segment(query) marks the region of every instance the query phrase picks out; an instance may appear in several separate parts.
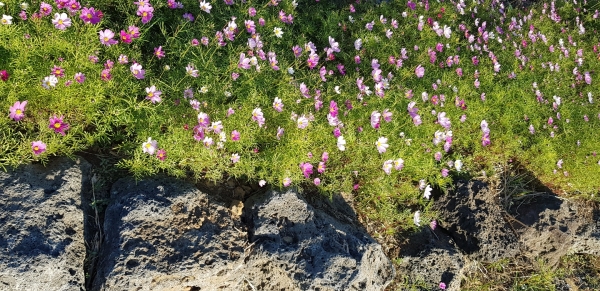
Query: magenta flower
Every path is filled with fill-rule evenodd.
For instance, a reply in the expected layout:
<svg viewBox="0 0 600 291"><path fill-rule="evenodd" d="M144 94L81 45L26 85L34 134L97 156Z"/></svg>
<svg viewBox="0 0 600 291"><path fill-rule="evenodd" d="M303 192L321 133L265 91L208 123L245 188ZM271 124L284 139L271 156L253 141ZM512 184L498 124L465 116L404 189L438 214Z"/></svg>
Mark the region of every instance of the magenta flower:
<svg viewBox="0 0 600 291"><path fill-rule="evenodd" d="M137 63L134 63L130 68L130 70L136 79L144 79L145 75L145 70L143 70L141 65Z"/></svg>
<svg viewBox="0 0 600 291"><path fill-rule="evenodd" d="M117 42L117 41L113 39L115 35L111 30L107 29L103 31L101 30L99 33L99 37L100 41L103 45L110 46L118 43Z"/></svg>
<svg viewBox="0 0 600 291"><path fill-rule="evenodd" d="M323 173L324 173L326 169L326 165L325 162L319 162L317 169L318 173L322 174Z"/></svg>
<svg viewBox="0 0 600 291"><path fill-rule="evenodd" d="M7 71L5 70L1 70L0 73L0 79L3 81L7 81L9 77L9 75Z"/></svg>
<svg viewBox="0 0 600 291"><path fill-rule="evenodd" d="M159 48L154 48L154 55L159 59L163 58L165 57L165 53L163 49L162 50L162 46L157 47Z"/></svg>
<svg viewBox="0 0 600 291"><path fill-rule="evenodd" d="M156 156L160 161L164 161L166 158L167 157L166 150L162 149L160 149L156 152Z"/></svg>
<svg viewBox="0 0 600 291"><path fill-rule="evenodd" d="M139 38L140 36L140 32L138 27L134 26L129 26L128 29L127 33L134 39Z"/></svg>
<svg viewBox="0 0 600 291"><path fill-rule="evenodd" d="M84 23L89 24L98 24L103 16L103 14L100 10L96 11L95 8L91 7L89 8L85 7L81 10L80 19L82 19Z"/></svg>
<svg viewBox="0 0 600 291"><path fill-rule="evenodd" d="M418 65L416 69L415 68L415 73L418 78L422 78L424 76L425 70L421 65Z"/></svg>
<svg viewBox="0 0 600 291"><path fill-rule="evenodd" d="M74 78L77 82L81 84L84 83L85 79L85 75L81 72L79 72L75 74Z"/></svg>
<svg viewBox="0 0 600 291"><path fill-rule="evenodd" d="M56 28L60 30L66 30L66 28L71 26L71 21L68 17L66 13L55 13L55 17L52 21Z"/></svg>
<svg viewBox="0 0 600 291"><path fill-rule="evenodd" d="M446 290L446 284L444 282L440 282L439 284L439 288L442 290Z"/></svg>
<svg viewBox="0 0 600 291"><path fill-rule="evenodd" d="M252 120L257 122L259 126L260 128L261 126L261 129L265 122L265 119L261 109L259 108L255 108L252 113Z"/></svg>
<svg viewBox="0 0 600 291"><path fill-rule="evenodd" d="M51 14L53 8L52 7L50 4L43 2L40 5L40 15L43 16L47 16Z"/></svg>
<svg viewBox="0 0 600 291"><path fill-rule="evenodd" d="M323 152L322 157L321 157L323 162L327 162L329 158L329 156L328 152Z"/></svg>
<svg viewBox="0 0 600 291"><path fill-rule="evenodd" d="M236 130L235 130L231 132L231 140L234 141L239 141L240 137L240 132Z"/></svg>
<svg viewBox="0 0 600 291"><path fill-rule="evenodd" d="M120 33L120 38L123 43L127 43L128 44L132 42L132 36L130 34L123 30L121 30Z"/></svg>
<svg viewBox="0 0 600 291"><path fill-rule="evenodd" d="M103 71L102 69L101 76L101 80L106 81L108 81L112 79L112 75L110 74L110 70L108 69L104 69Z"/></svg>
<svg viewBox="0 0 600 291"><path fill-rule="evenodd" d="M32 149L35 155L38 155L46 151L46 144L41 141L33 141L31 144Z"/></svg>
<svg viewBox="0 0 600 291"><path fill-rule="evenodd" d="M198 118L198 125L205 128L209 126L210 122L210 118L209 115L203 112L200 112L198 115L197 120Z"/></svg>
<svg viewBox="0 0 600 291"><path fill-rule="evenodd" d="M159 96L163 93L161 91L157 90L155 86L153 85L150 87L145 89L147 94L146 99L150 100L153 104L159 102L161 102L162 98Z"/></svg>
<svg viewBox="0 0 600 291"><path fill-rule="evenodd" d="M482 137L482 146L486 146L490 145L491 141L490 140L489 133L484 133Z"/></svg>
<svg viewBox="0 0 600 291"><path fill-rule="evenodd" d="M145 6L139 6L137 11L137 15L142 17L141 21L144 24L148 23L153 17L154 8L152 6L148 5L143 5Z"/></svg>
<svg viewBox="0 0 600 291"><path fill-rule="evenodd" d="M51 74L57 77L64 77L64 69L58 66L54 66L51 72Z"/></svg>
<svg viewBox="0 0 600 291"><path fill-rule="evenodd" d="M302 162L299 166L305 178L309 178L310 175L313 174L313 168L312 164Z"/></svg>
<svg viewBox="0 0 600 291"><path fill-rule="evenodd" d="M64 117L64 116L57 117L55 114L54 116L49 119L49 128L54 130L57 133L59 133L64 136L65 135L65 131L69 129L69 124L68 124L63 121Z"/></svg>
<svg viewBox="0 0 600 291"><path fill-rule="evenodd" d="M9 109L10 112L9 117L15 121L19 121L24 118L25 106L26 106L28 101L26 100L27 101L19 102L21 101L16 101L13 106L12 105Z"/></svg>
<svg viewBox="0 0 600 291"><path fill-rule="evenodd" d="M321 182L320 178L316 178L313 180L314 184L314 185L319 186Z"/></svg>

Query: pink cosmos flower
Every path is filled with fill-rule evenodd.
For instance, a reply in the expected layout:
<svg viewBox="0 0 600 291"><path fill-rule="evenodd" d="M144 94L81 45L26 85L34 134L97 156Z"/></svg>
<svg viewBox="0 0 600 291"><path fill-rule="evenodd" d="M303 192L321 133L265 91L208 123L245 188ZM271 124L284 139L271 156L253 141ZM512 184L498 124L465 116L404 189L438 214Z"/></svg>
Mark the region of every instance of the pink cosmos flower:
<svg viewBox="0 0 600 291"><path fill-rule="evenodd" d="M161 91L157 90L155 86L153 85L150 87L148 87L145 89L147 94L146 99L150 100L153 104L158 103L156 102L161 102L162 98L159 96L163 93Z"/></svg>
<svg viewBox="0 0 600 291"><path fill-rule="evenodd" d="M273 103L273 107L276 111L281 112L282 112L284 106L281 99L279 97L275 97L275 99Z"/></svg>
<svg viewBox="0 0 600 291"><path fill-rule="evenodd" d="M210 148L214 143L213 139L210 137L205 137L203 141L203 145L207 148Z"/></svg>
<svg viewBox="0 0 600 291"><path fill-rule="evenodd" d="M230 137L232 141L239 141L240 137L240 132L236 130L233 130Z"/></svg>
<svg viewBox="0 0 600 291"><path fill-rule="evenodd" d="M320 178L315 178L313 181L314 185L319 186L321 182Z"/></svg>
<svg viewBox="0 0 600 291"><path fill-rule="evenodd" d="M137 11L137 15L142 17L141 21L145 24L149 22L153 17L154 8L152 6L148 5L143 5L145 6L139 6Z"/></svg>
<svg viewBox="0 0 600 291"><path fill-rule="evenodd" d="M95 10L95 8L91 7L89 8L85 7L81 10L80 19L81 19L87 24L98 24L103 16L103 12Z"/></svg>
<svg viewBox="0 0 600 291"><path fill-rule="evenodd" d="M303 116L298 117L297 122L297 127L301 129L305 129L308 125L309 121L307 117L305 115L301 115Z"/></svg>
<svg viewBox="0 0 600 291"><path fill-rule="evenodd" d="M327 162L329 158L329 156L328 152L323 152L322 157L321 157L323 162Z"/></svg>
<svg viewBox="0 0 600 291"><path fill-rule="evenodd" d="M32 149L35 155L38 155L46 151L46 144L41 141L33 141L31 144Z"/></svg>
<svg viewBox="0 0 600 291"><path fill-rule="evenodd" d="M117 41L113 39L115 35L111 30L107 29L99 32L99 37L100 41L103 45L110 46L118 43L117 42Z"/></svg>
<svg viewBox="0 0 600 291"><path fill-rule="evenodd" d="M198 115L197 120L198 118L198 125L202 127L208 127L210 123L210 119L209 115L203 112L200 112Z"/></svg>
<svg viewBox="0 0 600 291"><path fill-rule="evenodd" d="M156 154L156 156L160 161L164 161L166 158L167 157L166 150L162 149L159 149Z"/></svg>
<svg viewBox="0 0 600 291"><path fill-rule="evenodd" d="M57 77L64 77L64 69L58 66L54 66L52 70L51 69L51 74Z"/></svg>
<svg viewBox="0 0 600 291"><path fill-rule="evenodd" d="M74 77L75 81L76 81L81 84L85 81L85 75L81 72L77 72L79 73L76 73Z"/></svg>
<svg viewBox="0 0 600 291"><path fill-rule="evenodd" d="M55 114L53 117L50 117L49 122L49 128L54 130L56 133L60 133L61 135L65 136L65 131L69 129L69 124L68 124L63 121L64 117L64 116L57 117Z"/></svg>
<svg viewBox="0 0 600 291"><path fill-rule="evenodd" d="M388 142L387 144L388 139L384 137L380 137L375 144L377 148L377 149L380 154L386 152L386 151L389 146Z"/></svg>
<svg viewBox="0 0 600 291"><path fill-rule="evenodd" d="M276 136L278 140L280 140L284 133L284 128L278 127Z"/></svg>
<svg viewBox="0 0 600 291"><path fill-rule="evenodd" d="M210 131L211 131L216 134L220 134L223 129L223 126L221 121L215 121L217 122L212 122L210 127Z"/></svg>
<svg viewBox="0 0 600 291"><path fill-rule="evenodd" d="M319 162L317 169L318 173L322 174L323 173L324 173L326 169L326 165L325 162Z"/></svg>
<svg viewBox="0 0 600 291"><path fill-rule="evenodd" d="M162 46L157 47L159 48L154 48L154 55L159 59L161 59L165 57L165 53L163 49L162 50Z"/></svg>
<svg viewBox="0 0 600 291"><path fill-rule="evenodd" d="M445 112L439 112L437 118L438 116L438 123L447 130L449 130L451 126L451 122L449 118L447 117Z"/></svg>
<svg viewBox="0 0 600 291"><path fill-rule="evenodd" d="M19 121L24 118L25 106L26 106L28 101L26 100L27 101L19 102L21 101L16 101L13 106L12 105L9 109L10 112L9 117L15 121Z"/></svg>
<svg viewBox="0 0 600 291"><path fill-rule="evenodd" d="M384 109L383 114L382 113L383 119L387 122L391 122L393 113L388 109Z"/></svg>
<svg viewBox="0 0 600 291"><path fill-rule="evenodd" d="M134 63L130 68L130 70L136 79L144 79L145 77L145 70L143 70L141 65L137 63Z"/></svg>
<svg viewBox="0 0 600 291"><path fill-rule="evenodd" d="M379 129L380 125L380 120L381 114L377 111L373 111L371 115L370 121L371 125L374 129Z"/></svg>
<svg viewBox="0 0 600 291"><path fill-rule="evenodd" d="M313 174L313 168L312 164L304 162L299 165L302 172L305 178L309 178L310 175Z"/></svg>
<svg viewBox="0 0 600 291"><path fill-rule="evenodd" d="M47 16L51 14L53 8L52 7L50 4L43 2L41 2L40 7L40 15L43 16Z"/></svg>
<svg viewBox="0 0 600 291"><path fill-rule="evenodd" d="M257 122L259 126L260 128L261 126L261 129L265 122L265 119L263 114L261 108L255 108L252 112L252 120Z"/></svg>
<svg viewBox="0 0 600 291"><path fill-rule="evenodd" d="M55 13L55 16L52 22L58 30L66 30L66 28L71 26L71 21L68 17L66 13Z"/></svg>
<svg viewBox="0 0 600 291"><path fill-rule="evenodd" d="M394 160L393 165L394 163L394 169L399 171L403 169L404 167L404 160L401 158L397 158L399 159Z"/></svg>
<svg viewBox="0 0 600 291"><path fill-rule="evenodd" d="M424 76L425 70L421 65L418 65L416 69L415 68L415 73L418 78L422 78Z"/></svg>
<svg viewBox="0 0 600 291"><path fill-rule="evenodd" d="M154 155L155 152L157 147L157 141L152 139L150 136L147 141L142 144L142 148L144 153L146 153L150 155Z"/></svg>
<svg viewBox="0 0 600 291"><path fill-rule="evenodd" d="M108 81L112 79L112 75L110 74L110 70L108 69L104 69L103 71L102 69L101 76L101 80L106 81Z"/></svg>
<svg viewBox="0 0 600 291"><path fill-rule="evenodd" d="M238 162L239 162L240 158L239 154L235 153L231 155L231 159L230 157L232 163L235 164Z"/></svg>

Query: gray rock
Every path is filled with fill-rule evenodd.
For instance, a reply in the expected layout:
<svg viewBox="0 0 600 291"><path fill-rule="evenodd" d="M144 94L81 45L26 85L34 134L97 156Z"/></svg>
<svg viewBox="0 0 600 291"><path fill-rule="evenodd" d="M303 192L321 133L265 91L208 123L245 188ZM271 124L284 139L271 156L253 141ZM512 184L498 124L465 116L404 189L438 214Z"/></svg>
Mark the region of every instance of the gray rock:
<svg viewBox="0 0 600 291"><path fill-rule="evenodd" d="M67 158L52 159L47 167L37 164L23 166L9 173L0 172L0 290L83 290L85 285L84 264L85 255L84 230L84 214L82 210L82 197L90 186L90 164L82 159L73 161Z"/></svg>
<svg viewBox="0 0 600 291"><path fill-rule="evenodd" d="M284 193L271 192L256 199L254 205L246 202L243 216L252 227L253 232L251 240L245 227L238 215L243 205L236 204L235 210L211 201L217 200L196 189L193 185L166 178L141 181L136 184L133 179L125 178L113 185L110 204L107 209L104 228L106 234L92 290L317 290L382 290L392 279L395 273L391 262L386 258L378 244L363 231L348 223L341 223L322 211L315 209L296 193L291 191Z"/></svg>
<svg viewBox="0 0 600 291"><path fill-rule="evenodd" d="M111 202L106 211L104 228L105 232L105 240L102 247L92 290L213 290L218 286L232 287L235 283L241 284L241 278L233 276L241 272L245 245L247 241L247 235L240 221L234 221L226 207L210 202L208 196L197 189L191 184L168 178L157 178L137 182L131 178L124 178L114 184L111 191Z"/></svg>
<svg viewBox="0 0 600 291"><path fill-rule="evenodd" d="M293 288L284 290L383 290L395 276L395 270L390 260L385 256L380 245L373 240L363 229L352 224L341 222L323 210L314 208L293 189L283 193L272 191L247 203L246 207L251 209L249 215L253 225L250 239L255 246L247 266L254 274L249 280L254 285L263 286L264 290L278 290L286 285L278 282L263 280L271 273L284 274L293 284ZM261 267L268 261L267 268Z"/></svg>

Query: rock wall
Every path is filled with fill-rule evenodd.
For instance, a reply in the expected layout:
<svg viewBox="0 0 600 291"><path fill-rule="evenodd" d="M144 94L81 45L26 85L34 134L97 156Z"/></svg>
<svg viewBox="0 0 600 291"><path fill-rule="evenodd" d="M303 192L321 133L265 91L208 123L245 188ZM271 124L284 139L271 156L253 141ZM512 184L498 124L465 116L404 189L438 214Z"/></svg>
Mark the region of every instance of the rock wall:
<svg viewBox="0 0 600 291"><path fill-rule="evenodd" d="M74 290L84 290L85 283L84 262L86 251L84 243L84 214L81 201L83 193L89 190L91 165L82 159L73 161L67 158L54 159L46 168L40 164L27 165L9 173L0 171L0 290L55 290L59 291Z"/></svg>

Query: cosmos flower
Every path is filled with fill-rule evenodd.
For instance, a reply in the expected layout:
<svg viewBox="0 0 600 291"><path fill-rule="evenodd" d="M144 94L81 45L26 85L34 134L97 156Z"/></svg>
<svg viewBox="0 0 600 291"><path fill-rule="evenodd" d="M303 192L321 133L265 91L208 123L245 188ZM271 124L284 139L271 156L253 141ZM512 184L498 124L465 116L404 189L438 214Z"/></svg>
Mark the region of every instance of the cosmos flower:
<svg viewBox="0 0 600 291"><path fill-rule="evenodd" d="M31 144L32 149L35 155L38 155L46 151L46 144L41 141L33 141Z"/></svg>
<svg viewBox="0 0 600 291"><path fill-rule="evenodd" d="M160 161L164 161L165 160L167 156L166 154L166 150L162 149L160 149L156 152L156 156Z"/></svg>
<svg viewBox="0 0 600 291"><path fill-rule="evenodd" d="M213 7L209 3L204 0L200 2L200 9L207 13L210 13L210 11L212 8Z"/></svg>
<svg viewBox="0 0 600 291"><path fill-rule="evenodd" d="M50 117L49 122L49 128L54 130L55 132L60 134L64 136L65 135L65 131L69 129L69 124L65 123L63 119L64 119L64 116L57 117L55 114L53 117Z"/></svg>
<svg viewBox="0 0 600 291"><path fill-rule="evenodd" d="M159 96L163 93L161 91L157 90L157 88L153 85L150 87L148 87L145 89L147 94L146 99L150 100L153 104L159 102L161 102L162 98Z"/></svg>
<svg viewBox="0 0 600 291"><path fill-rule="evenodd" d="M154 155L155 152L157 147L157 141L152 139L150 136L147 141L142 144L142 148L144 153L146 153L150 155Z"/></svg>
<svg viewBox="0 0 600 291"><path fill-rule="evenodd" d="M425 70L421 65L418 65L415 70L415 73L418 78L422 78L424 76Z"/></svg>
<svg viewBox="0 0 600 291"><path fill-rule="evenodd" d="M389 146L387 143L388 139L384 137L379 137L379 138L375 144L377 148L377 149L380 154L386 152L386 151Z"/></svg>
<svg viewBox="0 0 600 291"><path fill-rule="evenodd" d="M13 106L9 107L9 117L15 121L19 121L24 118L25 114L25 105L26 107L28 100L21 102L20 101L16 101Z"/></svg>
<svg viewBox="0 0 600 291"><path fill-rule="evenodd" d="M66 13L55 13L55 16L52 22L58 30L66 30L66 28L71 26L71 21L68 17Z"/></svg>
<svg viewBox="0 0 600 291"><path fill-rule="evenodd" d="M135 63L131 65L130 70L136 79L144 79L145 77L145 71L139 63Z"/></svg>
<svg viewBox="0 0 600 291"><path fill-rule="evenodd" d="M383 164L382 168L384 172L388 175L390 175L393 167L393 160L386 160Z"/></svg>
<svg viewBox="0 0 600 291"><path fill-rule="evenodd" d="M99 38L101 43L106 46L110 46L118 43L117 42L117 41L113 39L115 35L111 30L107 29L105 30L101 30L99 33Z"/></svg>

